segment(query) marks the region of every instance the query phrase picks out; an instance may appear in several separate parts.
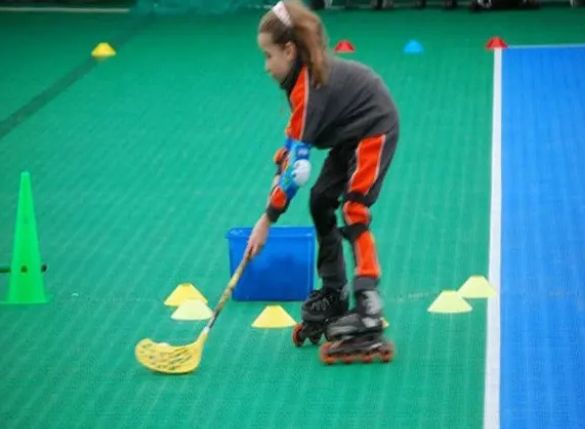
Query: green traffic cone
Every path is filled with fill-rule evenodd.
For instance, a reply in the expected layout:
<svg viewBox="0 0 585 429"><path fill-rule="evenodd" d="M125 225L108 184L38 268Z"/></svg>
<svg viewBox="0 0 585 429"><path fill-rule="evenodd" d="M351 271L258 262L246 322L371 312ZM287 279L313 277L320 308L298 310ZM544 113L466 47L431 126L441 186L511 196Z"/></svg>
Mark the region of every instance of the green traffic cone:
<svg viewBox="0 0 585 429"><path fill-rule="evenodd" d="M19 195L11 266L7 299L5 300L5 304L37 304L49 302L45 292L39 246L34 209L30 175L27 171L21 174Z"/></svg>

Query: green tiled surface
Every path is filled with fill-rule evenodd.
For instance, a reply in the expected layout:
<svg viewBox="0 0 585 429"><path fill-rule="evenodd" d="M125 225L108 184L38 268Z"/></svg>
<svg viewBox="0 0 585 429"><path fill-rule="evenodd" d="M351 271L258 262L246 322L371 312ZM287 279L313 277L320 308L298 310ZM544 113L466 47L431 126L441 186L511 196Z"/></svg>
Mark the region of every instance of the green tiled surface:
<svg viewBox="0 0 585 429"><path fill-rule="evenodd" d="M43 259L50 265L45 280L53 301L38 307L0 307L0 428L360 428L479 428L482 420L485 319L485 303L473 301L474 312L455 316L432 316L425 310L442 289L459 287L470 274L487 274L492 77L492 56L483 47L489 37L498 34L511 44L584 42L583 10L552 8L538 11L474 15L462 9L449 14L441 10L383 12L341 11L323 14L332 42L349 37L358 48L354 57L373 66L383 75L398 103L403 129L396 158L374 212L373 228L379 248L389 336L395 341L398 355L391 365L322 366L315 347L293 348L289 330L259 331L249 327L266 303L230 302L210 335L198 373L181 377L156 376L135 364L132 347L143 336L180 344L191 340L204 324L173 321L162 301L180 281L194 282L214 304L229 278L226 235L228 228L252 224L262 209L272 173L271 154L281 142L288 107L281 93L263 72L262 58L255 45L256 13L211 18L173 17L155 19L129 35L116 57L97 64L9 130L0 141L0 261L9 262L19 174L23 170L31 171ZM1 45L0 126L13 114L84 62L96 42L121 37L136 23L133 16L4 14L0 14L0 39L16 41ZM302 190L282 223L302 226L309 223L307 190ZM401 49L409 39L418 39L426 49L422 56L405 56ZM298 321L299 303L282 304ZM7 275L0 275L0 294L6 293ZM324 154L316 154L313 165L318 165Z"/></svg>

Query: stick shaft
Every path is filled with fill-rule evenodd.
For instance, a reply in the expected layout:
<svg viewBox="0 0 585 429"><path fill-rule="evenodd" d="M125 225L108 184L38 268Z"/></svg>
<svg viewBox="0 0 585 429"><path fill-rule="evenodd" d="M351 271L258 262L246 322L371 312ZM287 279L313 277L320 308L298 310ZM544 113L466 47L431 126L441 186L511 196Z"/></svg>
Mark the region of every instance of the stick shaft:
<svg viewBox="0 0 585 429"><path fill-rule="evenodd" d="M214 309L212 316L208 322L205 328L206 332L210 330L213 326L216 320L226 303L229 299L231 295L233 290L237 284L246 266L249 261L248 257L244 256L239 265L233 274L227 286L223 292L218 303Z"/></svg>

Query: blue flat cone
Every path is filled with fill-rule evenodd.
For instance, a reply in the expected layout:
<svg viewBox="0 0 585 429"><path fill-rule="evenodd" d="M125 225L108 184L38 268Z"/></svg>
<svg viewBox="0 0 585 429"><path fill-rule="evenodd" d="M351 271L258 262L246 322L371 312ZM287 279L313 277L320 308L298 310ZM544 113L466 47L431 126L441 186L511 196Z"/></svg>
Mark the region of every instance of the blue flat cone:
<svg viewBox="0 0 585 429"><path fill-rule="evenodd" d="M419 54L424 52L424 48L423 47L418 41L414 40L410 40L405 46L404 49L404 53L409 54Z"/></svg>

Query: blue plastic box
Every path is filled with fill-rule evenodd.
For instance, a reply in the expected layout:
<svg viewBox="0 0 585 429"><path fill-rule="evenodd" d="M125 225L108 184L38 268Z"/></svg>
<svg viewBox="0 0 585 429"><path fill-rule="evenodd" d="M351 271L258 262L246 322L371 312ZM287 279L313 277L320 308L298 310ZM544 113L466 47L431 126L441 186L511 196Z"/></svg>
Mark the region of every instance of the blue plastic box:
<svg viewBox="0 0 585 429"><path fill-rule="evenodd" d="M266 245L260 254L249 263L233 293L233 299L243 301L303 301L313 289L314 279L315 232L313 227L271 227ZM233 228L229 230L226 236L229 242L230 273L234 272L240 262L247 245L252 228Z"/></svg>

